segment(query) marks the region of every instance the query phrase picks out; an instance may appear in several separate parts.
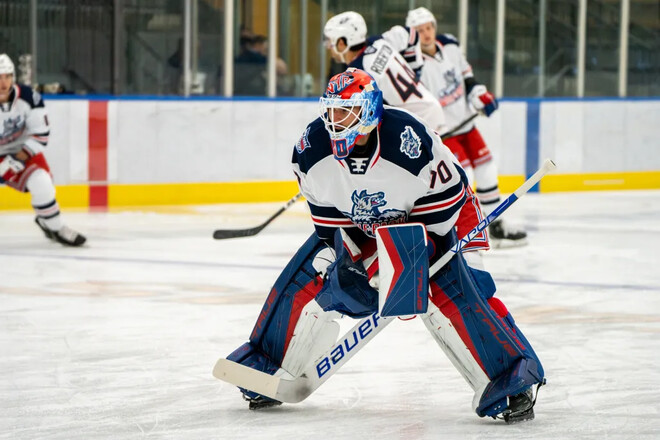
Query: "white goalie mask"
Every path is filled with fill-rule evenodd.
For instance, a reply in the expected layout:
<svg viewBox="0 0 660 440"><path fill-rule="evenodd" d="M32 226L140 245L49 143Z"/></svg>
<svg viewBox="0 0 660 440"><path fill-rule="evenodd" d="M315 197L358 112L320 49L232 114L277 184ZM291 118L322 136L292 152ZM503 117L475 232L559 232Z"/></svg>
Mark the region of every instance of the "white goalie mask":
<svg viewBox="0 0 660 440"><path fill-rule="evenodd" d="M432 23L437 30L437 24L436 20L434 16L428 9L423 7L420 7L412 10L409 10L407 15L406 22L406 27L411 28L415 28L424 24L428 23Z"/></svg>
<svg viewBox="0 0 660 440"><path fill-rule="evenodd" d="M339 54L343 57L350 47L357 45L366 41L367 32L367 28L365 20L359 13L352 11L348 11L339 14L328 20L324 27L324 35L326 48L330 49ZM347 47L341 53L337 49L337 43L341 38L345 38Z"/></svg>

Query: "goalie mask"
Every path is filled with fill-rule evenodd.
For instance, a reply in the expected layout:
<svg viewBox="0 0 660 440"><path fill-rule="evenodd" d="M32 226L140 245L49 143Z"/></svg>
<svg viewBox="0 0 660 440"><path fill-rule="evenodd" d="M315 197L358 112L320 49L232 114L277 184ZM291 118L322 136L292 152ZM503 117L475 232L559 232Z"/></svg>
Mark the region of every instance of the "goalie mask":
<svg viewBox="0 0 660 440"><path fill-rule="evenodd" d="M324 94L320 99L320 115L330 136L334 156L338 160L344 159L350 154L359 138L368 135L381 121L383 109L383 102L382 93L377 86L375 80L367 73L359 69L349 68L345 72L338 74L331 78Z"/></svg>

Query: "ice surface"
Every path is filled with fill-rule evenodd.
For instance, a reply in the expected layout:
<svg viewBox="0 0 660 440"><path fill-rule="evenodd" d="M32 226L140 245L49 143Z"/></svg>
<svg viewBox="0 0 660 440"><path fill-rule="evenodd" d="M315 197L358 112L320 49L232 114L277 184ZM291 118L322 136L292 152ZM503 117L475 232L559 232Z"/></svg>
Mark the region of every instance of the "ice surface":
<svg viewBox="0 0 660 440"><path fill-rule="evenodd" d="M524 248L487 252L485 263L496 279L499 297L506 303L543 362L549 384L540 391L534 422L508 426L499 421L478 418L470 408L472 392L418 320L396 321L305 402L252 413L235 388L211 377L212 365L246 340L270 287L281 269L313 229L301 202L254 238L215 241L211 237L213 228L254 226L267 218L280 204L161 208L97 213L65 211L66 223L89 236L88 246L81 249L65 248L46 240L33 222L31 213L0 212L0 439L213 439L274 438L499 439L660 438L660 191L529 195L518 202L505 217L528 228L530 245Z"/></svg>

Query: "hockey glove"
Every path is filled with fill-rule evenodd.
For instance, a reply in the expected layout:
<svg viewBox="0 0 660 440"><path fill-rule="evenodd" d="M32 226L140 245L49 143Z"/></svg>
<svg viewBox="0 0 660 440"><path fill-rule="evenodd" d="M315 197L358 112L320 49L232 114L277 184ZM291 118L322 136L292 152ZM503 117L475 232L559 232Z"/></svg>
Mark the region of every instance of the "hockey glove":
<svg viewBox="0 0 660 440"><path fill-rule="evenodd" d="M476 110L483 112L488 117L498 108L498 104L497 100L493 94L487 90L485 86L481 84L477 84L471 90L468 97L470 102Z"/></svg>
<svg viewBox="0 0 660 440"><path fill-rule="evenodd" d="M23 163L12 156L8 155L0 158L0 178L6 182L15 180L19 173L24 170L25 167Z"/></svg>
<svg viewBox="0 0 660 440"><path fill-rule="evenodd" d="M344 240L351 240L346 236L341 235L342 230L338 230L335 235L335 251L338 257L328 268L323 287L316 297L317 303L326 311L335 311L354 318L359 318L367 316L378 310L378 291L369 285L369 278L362 262L357 253L353 252L356 262L347 248L356 249L355 245L351 242L344 245Z"/></svg>

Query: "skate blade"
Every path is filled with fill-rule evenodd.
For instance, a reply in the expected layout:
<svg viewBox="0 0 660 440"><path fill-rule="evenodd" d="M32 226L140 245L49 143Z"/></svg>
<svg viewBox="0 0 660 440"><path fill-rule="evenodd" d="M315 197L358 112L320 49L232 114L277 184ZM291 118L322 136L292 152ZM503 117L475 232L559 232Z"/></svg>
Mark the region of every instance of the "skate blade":
<svg viewBox="0 0 660 440"><path fill-rule="evenodd" d="M504 420L507 425L515 424L533 420L535 416L534 413L533 408L530 408L527 410L517 414L505 415Z"/></svg>

